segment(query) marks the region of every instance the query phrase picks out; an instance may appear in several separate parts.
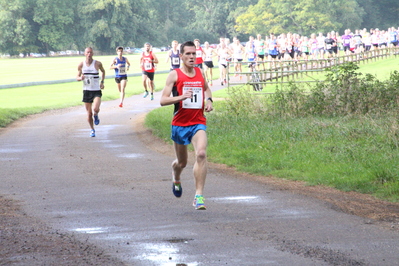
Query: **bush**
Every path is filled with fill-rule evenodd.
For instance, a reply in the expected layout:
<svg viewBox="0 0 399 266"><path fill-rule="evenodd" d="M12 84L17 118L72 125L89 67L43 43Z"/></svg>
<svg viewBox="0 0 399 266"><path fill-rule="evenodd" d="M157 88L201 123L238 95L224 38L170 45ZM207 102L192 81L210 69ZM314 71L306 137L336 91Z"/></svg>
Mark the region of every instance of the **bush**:
<svg viewBox="0 0 399 266"><path fill-rule="evenodd" d="M399 72L395 71L392 73L389 80L383 82L378 80L376 77L369 74L364 75L356 72L358 66L352 62L328 69L325 81L319 82L307 92L294 83L290 83L287 89L277 90L275 94L269 96L275 113L280 115L289 116L297 116L320 115L331 117L350 115L364 115L368 114L379 115L384 115L388 112L397 112L399 105Z"/></svg>

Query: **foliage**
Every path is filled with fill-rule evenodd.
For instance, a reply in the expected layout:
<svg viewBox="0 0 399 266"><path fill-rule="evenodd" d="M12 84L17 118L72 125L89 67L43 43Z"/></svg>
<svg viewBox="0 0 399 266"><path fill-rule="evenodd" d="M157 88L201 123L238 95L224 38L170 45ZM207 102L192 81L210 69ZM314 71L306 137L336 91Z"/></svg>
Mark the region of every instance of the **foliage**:
<svg viewBox="0 0 399 266"><path fill-rule="evenodd" d="M276 93L270 96L275 112L282 116L288 116L292 117L314 115L333 116L358 115L377 115L382 116L386 114L387 110L394 112L399 111L399 72L395 70L387 81L379 81L376 77L369 74L364 75L357 72L358 66L352 62L346 64L337 66L327 69L326 80L318 83L307 93L296 84L291 82L287 90L277 90Z"/></svg>
<svg viewBox="0 0 399 266"><path fill-rule="evenodd" d="M0 51L12 54L16 54L20 52L24 52L30 48L32 52L36 52L38 48L36 44L34 32L36 25L32 19L31 8L35 4L35 0L20 0L12 1L0 0Z"/></svg>
<svg viewBox="0 0 399 266"><path fill-rule="evenodd" d="M38 40L41 41L46 48L46 53L50 52L49 51L49 47L59 50L67 46L73 41L70 28L73 24L73 5L76 1L50 0L37 0L37 4L34 10L33 20L40 25L38 36Z"/></svg>
<svg viewBox="0 0 399 266"><path fill-rule="evenodd" d="M145 0L18 0L12 1L0 0L0 53L8 53L12 55L34 52L46 53L50 51L69 50L83 50L86 46L91 46L103 52L113 52L116 46L142 47L145 42L149 42L156 46L167 46L173 39L181 42L198 38L203 42L217 43L219 37L237 37L244 41L250 34L280 33L289 31L304 34L333 30L341 32L343 28L376 27L384 28L395 26L399 5L397 1L389 0L378 1L364 0L333 1L327 0L285 0L281 1L271 0L208 0L204 1L170 0L149 1Z"/></svg>
<svg viewBox="0 0 399 266"><path fill-rule="evenodd" d="M230 17L230 13L234 13L237 8L241 7L245 7L249 5L258 2L253 0L226 1L214 0L202 1L196 0L189 7L195 14L196 19L192 23L189 27L191 29L202 29L210 34L211 40L213 39L214 43L220 37L227 37L229 32L234 32L234 23L235 25L234 15Z"/></svg>
<svg viewBox="0 0 399 266"><path fill-rule="evenodd" d="M368 29L372 28L376 28L385 29L394 26L396 26L397 16L399 9L398 1L394 0L383 0L379 1L367 0L361 0L363 1L358 1L359 5L365 12L363 21L362 26Z"/></svg>
<svg viewBox="0 0 399 266"><path fill-rule="evenodd" d="M285 0L281 1L269 0L260 0L257 4L249 7L247 12L244 13L237 18L237 23L236 27L238 32L242 32L252 34L263 33L261 34L276 33L281 33L292 32L307 35L318 32L327 32L333 30L340 31L346 28L357 28L361 26L363 11L358 5L356 0L340 0L336 1L318 0Z"/></svg>

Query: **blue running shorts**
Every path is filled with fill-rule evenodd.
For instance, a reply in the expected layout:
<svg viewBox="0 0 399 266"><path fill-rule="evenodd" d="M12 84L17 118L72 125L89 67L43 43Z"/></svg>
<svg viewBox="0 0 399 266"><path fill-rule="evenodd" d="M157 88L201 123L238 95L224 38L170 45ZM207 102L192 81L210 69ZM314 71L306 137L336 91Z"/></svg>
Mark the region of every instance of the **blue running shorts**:
<svg viewBox="0 0 399 266"><path fill-rule="evenodd" d="M184 126L173 126L172 124L172 128L171 139L176 143L182 145L186 145L190 144L193 137L196 133L198 130L202 130L206 131L206 125L200 124L195 124L197 125L188 126L182 127Z"/></svg>

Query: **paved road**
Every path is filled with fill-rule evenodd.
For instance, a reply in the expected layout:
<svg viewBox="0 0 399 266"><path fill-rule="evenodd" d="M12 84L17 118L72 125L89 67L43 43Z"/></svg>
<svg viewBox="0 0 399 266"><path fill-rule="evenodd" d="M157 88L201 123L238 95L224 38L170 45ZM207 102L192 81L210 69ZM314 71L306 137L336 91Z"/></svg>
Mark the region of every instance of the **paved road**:
<svg viewBox="0 0 399 266"><path fill-rule="evenodd" d="M117 258L129 265L399 265L399 234L366 222L361 218L336 211L324 203L286 191L275 190L263 184L235 175L226 174L215 168L209 170L205 193L208 211L196 211L191 205L194 193L194 186L189 165L183 176L184 195L178 199L173 196L171 189L171 156L159 153L147 148L138 137L136 120L144 113L158 106L159 92L154 102L136 95L127 99L124 108L119 108L116 101L103 103L100 115L101 123L97 128L97 137L90 138L83 107L76 107L27 118L2 131L0 135L0 194L19 200L27 214L39 218L50 226L63 232L72 233L79 239L103 248L109 256Z"/></svg>

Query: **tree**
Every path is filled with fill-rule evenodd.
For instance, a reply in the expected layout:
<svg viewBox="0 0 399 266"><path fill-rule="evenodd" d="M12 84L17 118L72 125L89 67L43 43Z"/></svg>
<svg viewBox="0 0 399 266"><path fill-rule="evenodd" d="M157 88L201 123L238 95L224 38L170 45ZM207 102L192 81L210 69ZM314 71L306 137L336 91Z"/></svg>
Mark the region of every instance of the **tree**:
<svg viewBox="0 0 399 266"><path fill-rule="evenodd" d="M152 27L154 30L154 36L156 36L153 42L154 45L164 46L170 44L174 40L181 42L187 40L187 31L185 27L191 24L195 15L195 13L187 9L187 0L159 0L152 3L153 12L150 13L151 18L149 19L152 23Z"/></svg>
<svg viewBox="0 0 399 266"><path fill-rule="evenodd" d="M18 0L12 1L4 0L0 0L0 37L1 35L0 44L0 52L14 54L29 52L37 52L39 48L37 45L35 35L35 26L32 17L32 13L31 11L34 6L35 2L34 0Z"/></svg>
<svg viewBox="0 0 399 266"><path fill-rule="evenodd" d="M86 29L83 33L84 46L92 46L100 50L105 51L114 50L116 46L134 42L139 43L143 40L142 37L151 32L151 24L148 18L148 11L152 10L148 5L147 1L143 0L80 0L79 19L80 17L80 27Z"/></svg>
<svg viewBox="0 0 399 266"><path fill-rule="evenodd" d="M40 27L37 38L41 41L47 53L52 49L60 50L70 46L73 41L71 27L74 21L74 11L73 7L77 5L77 1L51 0L37 0L36 6L34 12L33 20L40 25Z"/></svg>
<svg viewBox="0 0 399 266"><path fill-rule="evenodd" d="M235 35L234 27L235 21L233 16L230 16L230 14L236 14L235 11L241 7L247 7L248 5L256 3L258 1L250 0L240 0L236 1L224 0L198 0L194 1L191 1L190 9L195 13L195 19L191 25L186 28L199 32L203 32L207 34L207 39L212 39L215 41L217 41L219 37L233 37L229 35L232 33Z"/></svg>
<svg viewBox="0 0 399 266"><path fill-rule="evenodd" d="M363 28L368 28L366 29L375 28L385 29L393 26L397 27L398 16L399 10L399 2L395 0L383 0L379 1L367 0L361 0L363 1L358 0L359 5L365 12L363 16L363 22L361 26Z"/></svg>
<svg viewBox="0 0 399 266"><path fill-rule="evenodd" d="M325 32L333 30L341 30L347 27L359 27L362 21L361 18L363 11L354 0L283 0L279 1L275 0L260 0L257 4L249 7L248 11L238 17L236 21L237 23L236 30L240 32L255 34L262 32L271 33L293 32L301 34L309 34L317 32Z"/></svg>

